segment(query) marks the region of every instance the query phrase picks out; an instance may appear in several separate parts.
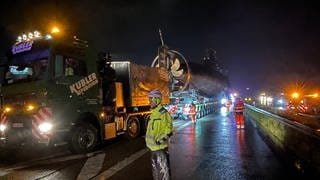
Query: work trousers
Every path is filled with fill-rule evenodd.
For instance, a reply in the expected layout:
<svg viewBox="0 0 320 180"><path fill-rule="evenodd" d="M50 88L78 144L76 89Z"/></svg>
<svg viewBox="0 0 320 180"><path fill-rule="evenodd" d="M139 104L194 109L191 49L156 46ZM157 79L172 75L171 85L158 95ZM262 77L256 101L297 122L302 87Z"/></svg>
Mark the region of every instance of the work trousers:
<svg viewBox="0 0 320 180"><path fill-rule="evenodd" d="M239 125L242 129L244 126L244 116L243 112L235 112L235 118L237 126L238 127Z"/></svg>
<svg viewBox="0 0 320 180"><path fill-rule="evenodd" d="M197 121L196 118L196 114L194 113L195 114L191 114L190 116L193 123L195 123Z"/></svg>
<svg viewBox="0 0 320 180"><path fill-rule="evenodd" d="M170 180L171 178L171 173L170 166L168 149L166 147L166 149L155 151L151 151L151 160L153 179L156 180Z"/></svg>

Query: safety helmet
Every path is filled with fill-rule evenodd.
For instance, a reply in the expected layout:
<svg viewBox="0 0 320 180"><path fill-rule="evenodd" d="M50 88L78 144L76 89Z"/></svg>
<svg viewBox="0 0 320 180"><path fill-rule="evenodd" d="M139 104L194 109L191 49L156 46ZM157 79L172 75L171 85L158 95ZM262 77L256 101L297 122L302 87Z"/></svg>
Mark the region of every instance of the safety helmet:
<svg viewBox="0 0 320 180"><path fill-rule="evenodd" d="M153 90L149 92L148 96L151 98L153 97L162 98L162 93L158 90Z"/></svg>

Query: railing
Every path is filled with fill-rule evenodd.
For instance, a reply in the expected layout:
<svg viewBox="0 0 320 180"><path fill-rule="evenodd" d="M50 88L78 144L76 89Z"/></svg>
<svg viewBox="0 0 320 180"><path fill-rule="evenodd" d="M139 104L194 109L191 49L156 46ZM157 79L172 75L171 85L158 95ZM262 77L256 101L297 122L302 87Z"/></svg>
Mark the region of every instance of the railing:
<svg viewBox="0 0 320 180"><path fill-rule="evenodd" d="M311 118L304 117L297 114L281 113L274 111L272 113L272 109L266 110L259 107L254 106L246 104L247 108L249 108L261 114L267 115L268 116L273 118L271 119L276 119L281 122L286 124L288 126L309 135L314 137L320 140L319 121L315 119Z"/></svg>
<svg viewBox="0 0 320 180"><path fill-rule="evenodd" d="M320 131L320 120L318 116L310 115L305 114L296 112L291 110L282 110L267 106L257 105L253 106L253 105L246 104L247 106L254 107L264 110L275 115L277 115L288 120L297 124L298 123L313 129L313 130L317 130Z"/></svg>
<svg viewBox="0 0 320 180"><path fill-rule="evenodd" d="M303 172L314 173L320 174L320 141L319 120L313 118L301 116L297 113L291 112L279 111L269 107L254 106L246 104L246 115L256 126L263 135L267 141L266 142L271 146L273 150L281 155L287 156L289 161L298 169Z"/></svg>

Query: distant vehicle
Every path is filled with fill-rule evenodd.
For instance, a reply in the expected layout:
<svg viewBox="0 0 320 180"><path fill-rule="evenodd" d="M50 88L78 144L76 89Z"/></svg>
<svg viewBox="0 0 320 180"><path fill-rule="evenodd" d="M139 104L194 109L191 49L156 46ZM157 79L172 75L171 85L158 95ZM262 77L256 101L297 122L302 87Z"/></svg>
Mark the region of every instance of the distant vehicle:
<svg viewBox="0 0 320 180"><path fill-rule="evenodd" d="M181 117L182 113L181 107L177 105L168 105L166 106L168 111L174 119L177 119Z"/></svg>
<svg viewBox="0 0 320 180"><path fill-rule="evenodd" d="M308 111L309 107L307 105L299 103L297 104L292 103L288 103L287 107L286 105L286 110L289 111L290 111L298 113L305 113L309 111L309 109Z"/></svg>

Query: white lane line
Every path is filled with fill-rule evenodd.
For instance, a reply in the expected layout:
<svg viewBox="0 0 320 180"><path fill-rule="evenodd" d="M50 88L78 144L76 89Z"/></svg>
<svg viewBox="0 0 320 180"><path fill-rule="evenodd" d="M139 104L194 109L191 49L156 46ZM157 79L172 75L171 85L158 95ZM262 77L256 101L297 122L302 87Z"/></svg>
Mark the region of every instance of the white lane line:
<svg viewBox="0 0 320 180"><path fill-rule="evenodd" d="M132 163L144 155L149 151L146 148L139 151L127 158L118 163L112 167L106 170L93 179L95 180L104 180L109 178L118 172ZM187 122L179 121L181 122L174 122L173 124L175 128L175 131L179 131L181 130L192 123L191 121Z"/></svg>
<svg viewBox="0 0 320 180"><path fill-rule="evenodd" d="M46 165L50 164L63 162L73 160L81 159L85 158L89 158L101 153L101 151L96 151L96 152L84 154L74 155L62 157L53 156L49 156L42 158L38 158L40 159L33 160L19 164L12 165L9 167L4 168L0 168L0 176L3 176L12 172L12 171L16 171L22 169L37 165Z"/></svg>
<svg viewBox="0 0 320 180"><path fill-rule="evenodd" d="M110 178L112 176L130 164L141 157L148 152L148 149L145 148L133 154L127 158L126 158L120 162L119 162L115 165L98 175L98 176L93 179L95 180L102 180Z"/></svg>
<svg viewBox="0 0 320 180"><path fill-rule="evenodd" d="M79 159L92 156L94 157L92 157L87 160L79 175L78 174L78 179L84 177L83 179L88 179L92 177L98 173L102 167L105 154L98 154L97 156L93 156L100 152L95 152L97 153L91 153L84 155L76 155L65 157L58 158L54 159L49 159L46 157L47 159L40 159L26 163L20 164L21 165L16 165L13 167L4 169L0 168L0 176L4 176L10 173L14 170L17 170L31 166L35 164L39 164L43 165L72 160ZM176 132L181 130L192 123L191 121L186 122L184 121L174 121L173 124ZM124 161L128 161L130 157L131 158L138 154L139 156L135 159L132 162L137 159L143 155L147 152L147 149L143 149L143 154L139 154L140 151L136 153L129 157L129 158L124 160L120 162L111 168L105 171L100 175L102 175L108 170L113 172L112 175L116 173L112 168L115 167ZM89 167L92 166L96 172L97 173L93 173L94 171ZM90 176L89 178L85 178L86 175ZM45 160L42 162L37 162L37 161ZM130 163L126 165L126 166L130 164ZM106 177L110 177L112 176L108 176Z"/></svg>
<svg viewBox="0 0 320 180"><path fill-rule="evenodd" d="M187 126L188 126L193 122L190 121L188 122L184 123L186 124L180 125L180 126L175 128L175 130L176 132L181 130Z"/></svg>
<svg viewBox="0 0 320 180"><path fill-rule="evenodd" d="M99 154L88 159L85 164L82 168L80 173L78 175L77 180L86 180L91 178L98 174L101 169L102 168L105 157L105 156L104 152L103 154Z"/></svg>
<svg viewBox="0 0 320 180"><path fill-rule="evenodd" d="M0 168L0 172L3 171L15 170L21 168L19 167L24 168L26 168L24 167L31 165L29 164L34 164L36 162L42 161L46 161L46 160L60 156L68 154L65 152L60 152L58 153L47 156L35 159L34 159L20 163L18 163L11 165L7 167Z"/></svg>
<svg viewBox="0 0 320 180"><path fill-rule="evenodd" d="M3 169L1 170L6 171L12 171L21 169L31 167L29 166L40 165L47 165L49 164L62 162L72 160L81 159L87 157L86 155L73 155L75 156L64 157L53 159L43 160L38 162L34 162L27 164L25 164L9 168Z"/></svg>
<svg viewBox="0 0 320 180"><path fill-rule="evenodd" d="M183 122L181 121L174 121L173 124L173 126L178 126L179 124L183 124Z"/></svg>

